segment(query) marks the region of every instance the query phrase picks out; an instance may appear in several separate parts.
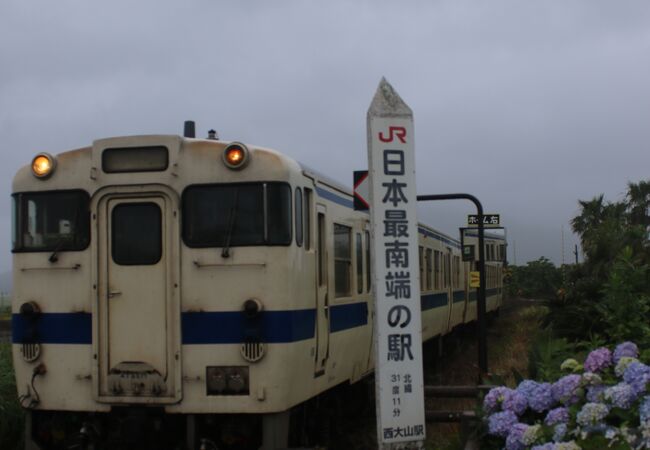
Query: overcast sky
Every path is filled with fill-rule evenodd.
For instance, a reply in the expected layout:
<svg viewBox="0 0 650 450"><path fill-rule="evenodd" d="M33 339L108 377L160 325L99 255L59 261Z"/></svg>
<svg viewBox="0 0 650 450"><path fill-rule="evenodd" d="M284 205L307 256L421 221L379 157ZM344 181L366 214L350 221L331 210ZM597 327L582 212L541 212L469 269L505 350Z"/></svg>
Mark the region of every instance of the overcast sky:
<svg viewBox="0 0 650 450"><path fill-rule="evenodd" d="M603 193L609 201L621 199L628 182L649 178L650 153L650 1L543 0L313 1L58 1L1 0L0 5L0 129L2 157L0 175L0 273L10 269L10 195L12 174L40 151L55 153L91 144L96 138L137 134L181 134L184 119L195 119L199 137L214 127L221 137L278 149L350 186L353 170L367 168L366 112L381 77L385 76L414 111L418 194L468 192L478 196L487 212L501 213L510 241L510 259L520 264L543 256L562 263L562 227L564 232L565 261L571 261L575 239L568 221L578 212L577 201ZM456 236L472 206L461 202L422 206L419 219Z"/></svg>

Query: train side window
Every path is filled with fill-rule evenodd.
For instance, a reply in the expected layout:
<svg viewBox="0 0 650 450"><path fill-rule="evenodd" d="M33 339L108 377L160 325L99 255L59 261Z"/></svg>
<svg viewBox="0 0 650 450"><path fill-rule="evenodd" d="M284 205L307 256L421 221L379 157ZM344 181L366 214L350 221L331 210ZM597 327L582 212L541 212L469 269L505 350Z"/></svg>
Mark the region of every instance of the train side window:
<svg viewBox="0 0 650 450"><path fill-rule="evenodd" d="M432 249L428 248L427 247L425 256L426 264L426 275L425 273L426 281L426 289L431 291L432 287Z"/></svg>
<svg viewBox="0 0 650 450"><path fill-rule="evenodd" d="M441 270L440 261L440 252L436 250L434 250L434 262L433 266L434 274L434 290L440 290L441 288L440 277L440 268Z"/></svg>
<svg viewBox="0 0 650 450"><path fill-rule="evenodd" d="M302 246L303 242L303 206L302 202L303 200L302 191L300 188L296 188L295 193L295 229L296 243L298 247Z"/></svg>
<svg viewBox="0 0 650 450"><path fill-rule="evenodd" d="M422 246L419 246L419 253L420 283L420 291L424 291L424 275L425 269L424 258L423 254L424 254Z"/></svg>
<svg viewBox="0 0 650 450"><path fill-rule="evenodd" d="M360 294L363 292L363 255L361 234L356 232L356 243L355 241L356 249L356 264L357 286L357 293Z"/></svg>
<svg viewBox="0 0 650 450"><path fill-rule="evenodd" d="M365 260L366 266L366 291L369 292L371 291L371 271L370 238L370 234L367 230L365 233L365 244L366 250L365 254L366 256Z"/></svg>
<svg viewBox="0 0 650 450"><path fill-rule="evenodd" d="M291 221L292 216L291 205L291 189L287 184L273 183L266 184L266 197L267 233L267 241L272 242L291 243L292 238Z"/></svg>
<svg viewBox="0 0 650 450"><path fill-rule="evenodd" d="M344 297L350 295L351 291L351 262L352 258L351 243L352 232L350 227L338 224L334 224L334 262L335 294L336 297Z"/></svg>
<svg viewBox="0 0 650 450"><path fill-rule="evenodd" d="M311 250L311 236L312 232L311 227L311 220L312 198L312 190L305 188L304 193L304 228L305 232L304 239L305 250Z"/></svg>
<svg viewBox="0 0 650 450"><path fill-rule="evenodd" d="M112 211L111 235L112 247L112 257L115 263L121 265L153 265L158 263L162 256L162 214L159 206L154 203L125 203L115 206Z"/></svg>

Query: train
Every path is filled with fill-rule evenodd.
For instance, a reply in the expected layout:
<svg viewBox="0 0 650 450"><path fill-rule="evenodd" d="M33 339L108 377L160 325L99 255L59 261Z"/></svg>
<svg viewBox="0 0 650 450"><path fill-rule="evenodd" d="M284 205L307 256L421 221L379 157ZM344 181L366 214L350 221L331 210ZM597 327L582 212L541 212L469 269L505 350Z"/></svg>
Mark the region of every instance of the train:
<svg viewBox="0 0 650 450"><path fill-rule="evenodd" d="M368 212L354 211L351 190L277 151L236 141L221 141L212 130L205 139L192 134L125 136L95 140L90 146L57 154L39 153L15 175L12 187L12 251L13 255L12 350L19 401L26 411L25 449L108 448L206 449L211 448L286 448L296 442L294 427L299 411L339 385L354 384L374 373L371 233ZM460 241L420 223L419 250L423 341L447 334L457 326L476 320L476 296L467 279L476 262L463 262ZM487 311L498 311L503 299L504 236L486 235Z"/></svg>

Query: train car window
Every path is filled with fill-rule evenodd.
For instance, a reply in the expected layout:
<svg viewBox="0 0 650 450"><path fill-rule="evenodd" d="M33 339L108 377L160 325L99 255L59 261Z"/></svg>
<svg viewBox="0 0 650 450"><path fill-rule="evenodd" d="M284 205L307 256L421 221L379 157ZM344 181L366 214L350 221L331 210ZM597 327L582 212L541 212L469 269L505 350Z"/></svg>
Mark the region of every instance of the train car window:
<svg viewBox="0 0 650 450"><path fill-rule="evenodd" d="M291 204L291 190L289 186L285 184L273 183L268 183L266 187L267 195L267 206L266 210L267 218L267 242L274 244L289 244L292 239L292 234L291 221L292 217Z"/></svg>
<svg viewBox="0 0 650 450"><path fill-rule="evenodd" d="M356 243L355 241L356 249L356 261L357 289L357 293L360 294L363 292L363 258L362 239L360 233L356 233Z"/></svg>
<svg viewBox="0 0 650 450"><path fill-rule="evenodd" d="M427 247L425 256L426 262L426 275L425 273L426 281L426 289L431 291L432 287L432 249L428 248Z"/></svg>
<svg viewBox="0 0 650 450"><path fill-rule="evenodd" d="M352 258L351 245L351 241L352 231L350 227L338 224L334 224L334 265L335 287L335 293L336 297L342 297L349 296L351 292L351 262Z"/></svg>
<svg viewBox="0 0 650 450"><path fill-rule="evenodd" d="M312 198L312 193L311 189L305 188L304 193L304 231L305 229L304 241L305 249L310 251L311 247L311 237L312 233L311 226L311 220Z"/></svg>
<svg viewBox="0 0 650 450"><path fill-rule="evenodd" d="M433 266L434 274L434 290L440 290L441 288L440 277L440 252L436 250L434 250L434 268Z"/></svg>
<svg viewBox="0 0 650 450"><path fill-rule="evenodd" d="M300 188L296 188L295 193L295 226L296 244L300 247L303 243L303 210L302 205L303 199L302 191Z"/></svg>
<svg viewBox="0 0 650 450"><path fill-rule="evenodd" d="M425 268L423 247L419 245L419 264L420 272L419 270L420 280L420 291L424 291L424 276Z"/></svg>
<svg viewBox="0 0 650 450"><path fill-rule="evenodd" d="M17 252L50 251L75 251L84 250L90 243L90 214L89 210L90 196L84 191L75 190L73 191L56 191L25 193L17 193L12 196L14 201L13 240L12 251Z"/></svg>
<svg viewBox="0 0 650 450"><path fill-rule="evenodd" d="M371 291L371 284L372 282L371 271L370 238L370 234L367 230L365 233L365 246L366 250L365 254L366 258L365 257L366 271L366 291L369 292Z"/></svg>
<svg viewBox="0 0 650 450"><path fill-rule="evenodd" d="M111 228L112 256L114 263L121 265L152 265L158 263L162 256L162 214L159 206L154 203L124 203L113 207Z"/></svg>
<svg viewBox="0 0 650 450"><path fill-rule="evenodd" d="M183 194L183 241L190 247L214 247L264 245L289 245L291 241L291 189L286 183L242 183L238 184L200 185L188 187Z"/></svg>

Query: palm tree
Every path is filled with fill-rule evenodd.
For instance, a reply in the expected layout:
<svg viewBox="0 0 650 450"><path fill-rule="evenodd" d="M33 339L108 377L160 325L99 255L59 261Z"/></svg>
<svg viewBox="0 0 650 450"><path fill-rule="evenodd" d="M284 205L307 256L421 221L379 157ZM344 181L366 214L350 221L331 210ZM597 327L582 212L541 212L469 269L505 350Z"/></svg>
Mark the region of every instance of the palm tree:
<svg viewBox="0 0 650 450"><path fill-rule="evenodd" d="M628 191L626 195L627 207L630 223L633 225L642 225L647 227L650 223L650 217L647 215L650 207L650 181L644 181L642 180L637 183L629 182L628 185Z"/></svg>

